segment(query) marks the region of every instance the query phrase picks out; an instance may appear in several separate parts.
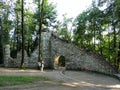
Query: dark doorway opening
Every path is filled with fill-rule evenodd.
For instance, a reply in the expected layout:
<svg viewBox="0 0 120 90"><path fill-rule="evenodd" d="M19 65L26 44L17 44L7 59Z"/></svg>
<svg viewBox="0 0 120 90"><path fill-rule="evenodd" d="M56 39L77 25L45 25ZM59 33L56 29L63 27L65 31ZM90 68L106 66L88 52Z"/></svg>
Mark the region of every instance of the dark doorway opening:
<svg viewBox="0 0 120 90"><path fill-rule="evenodd" d="M65 67L65 57L64 56L60 56L59 59L58 66Z"/></svg>
<svg viewBox="0 0 120 90"><path fill-rule="evenodd" d="M55 55L54 65L54 69L65 69L65 57L63 56L58 56L60 55L56 56Z"/></svg>

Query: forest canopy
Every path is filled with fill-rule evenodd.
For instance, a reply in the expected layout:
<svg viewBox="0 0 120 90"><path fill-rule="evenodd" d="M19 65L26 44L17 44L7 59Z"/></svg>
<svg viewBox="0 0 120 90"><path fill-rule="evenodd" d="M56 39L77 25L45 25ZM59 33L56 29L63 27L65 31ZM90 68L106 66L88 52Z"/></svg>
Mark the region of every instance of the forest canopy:
<svg viewBox="0 0 120 90"><path fill-rule="evenodd" d="M11 57L16 58L16 52L20 51L21 50L23 45L24 45L24 49L28 52L27 53L29 57L39 43L38 42L39 37L38 36L41 32L47 28L50 30L55 30L57 33L61 38L73 43L81 48L85 49L85 50L94 52L98 53L104 57L109 63L111 65L117 70L119 70L120 68L120 0L93 0L92 5L77 16L74 21L72 18L67 18L66 14L63 15L63 20L62 22L57 20L57 16L56 5L52 3L49 3L48 0L30 0L30 2L26 2L26 0L1 0L0 3L0 55L3 60L3 51L4 45L9 44L10 44L11 53ZM42 1L44 1L44 5L42 5ZM100 8L105 7L104 10ZM41 25L41 30L39 33L40 27ZM3 61L2 59L0 63L4 62Z"/></svg>

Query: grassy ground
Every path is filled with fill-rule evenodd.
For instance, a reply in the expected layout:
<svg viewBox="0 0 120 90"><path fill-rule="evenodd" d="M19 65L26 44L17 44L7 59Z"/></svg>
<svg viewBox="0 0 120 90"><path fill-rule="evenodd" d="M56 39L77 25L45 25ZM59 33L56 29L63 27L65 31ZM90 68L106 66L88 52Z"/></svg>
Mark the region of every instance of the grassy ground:
<svg viewBox="0 0 120 90"><path fill-rule="evenodd" d="M47 77L39 76L0 76L0 86L5 86L18 85L26 84L35 82L40 81L47 81L51 80Z"/></svg>

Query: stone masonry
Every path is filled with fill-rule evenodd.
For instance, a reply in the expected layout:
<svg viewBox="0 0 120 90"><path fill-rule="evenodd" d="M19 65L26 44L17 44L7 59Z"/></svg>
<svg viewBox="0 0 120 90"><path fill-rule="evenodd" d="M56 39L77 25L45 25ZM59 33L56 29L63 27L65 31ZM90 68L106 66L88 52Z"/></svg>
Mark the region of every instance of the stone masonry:
<svg viewBox="0 0 120 90"><path fill-rule="evenodd" d="M66 69L75 70L87 70L99 72L104 73L110 74L111 73L115 73L115 70L105 61L103 57L97 54L92 52L88 52L79 48L73 44L72 43L68 43L64 41L61 40L61 39L53 37L51 37L51 43L52 59L53 57L52 61L56 55L65 56L66 64Z"/></svg>
<svg viewBox="0 0 120 90"><path fill-rule="evenodd" d="M68 43L58 38L49 32L42 32L42 56L44 63L45 68L49 68L50 69L54 68L54 60L56 56L63 56L65 57L66 69L77 70L87 70L100 72L109 74L114 73L115 73L115 71L102 57L102 56L96 54L91 52L88 52L79 48L73 44L72 43ZM20 65L21 56L21 52L18 53L16 59L12 59L10 56L10 47L8 44L5 49L5 53L4 66L7 67L19 67ZM31 55L31 57L28 57L26 51L25 54L25 59L24 66L28 68L37 68L38 64L38 48L36 48L36 49Z"/></svg>

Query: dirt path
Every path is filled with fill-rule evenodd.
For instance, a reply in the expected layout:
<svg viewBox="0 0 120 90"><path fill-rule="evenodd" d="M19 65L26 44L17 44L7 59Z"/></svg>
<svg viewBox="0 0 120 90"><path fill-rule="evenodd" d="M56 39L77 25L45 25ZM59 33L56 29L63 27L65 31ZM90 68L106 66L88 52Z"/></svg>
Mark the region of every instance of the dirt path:
<svg viewBox="0 0 120 90"><path fill-rule="evenodd" d="M6 75L19 76L23 75L23 76L27 75L26 76L30 75L28 76L46 76L52 79L54 81L43 81L45 82L38 81L40 82L24 85L9 86L5 87L0 87L0 90L120 90L120 83L117 79L109 77L109 76L102 75L93 73L83 72L70 71L66 71L63 75L61 71L47 71L41 72L37 70L30 70L20 71L20 70L0 68L0 75Z"/></svg>

